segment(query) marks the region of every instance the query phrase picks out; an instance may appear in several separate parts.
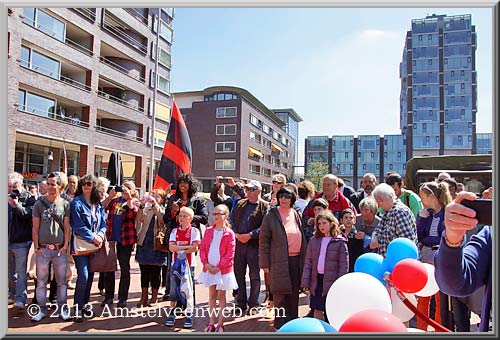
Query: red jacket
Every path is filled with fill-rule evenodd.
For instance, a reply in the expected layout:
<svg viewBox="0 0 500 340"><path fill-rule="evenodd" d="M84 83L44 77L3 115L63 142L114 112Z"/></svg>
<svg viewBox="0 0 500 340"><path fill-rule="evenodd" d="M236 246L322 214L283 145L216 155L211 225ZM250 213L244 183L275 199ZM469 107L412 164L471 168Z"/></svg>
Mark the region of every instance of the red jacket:
<svg viewBox="0 0 500 340"><path fill-rule="evenodd" d="M357 212L355 208L351 206L351 202L338 190L335 196L331 201L328 201L329 205L328 209L339 219L339 223L341 223L340 218L341 212L345 209L352 208L356 216ZM314 212L312 206L312 204L316 198L324 198L323 192L320 192L314 196L314 197L309 203L305 209L303 213L304 218L310 218L314 218ZM308 219L304 219L305 223Z"/></svg>
<svg viewBox="0 0 500 340"><path fill-rule="evenodd" d="M121 245L125 246L133 244L137 242L137 234L135 226L135 219L137 214L138 208L131 209L128 205L123 207L123 219L121 229ZM121 198L115 198L110 202L106 208L106 212L108 213L106 235L107 240L111 240L113 225L113 218L115 210L116 205Z"/></svg>
<svg viewBox="0 0 500 340"><path fill-rule="evenodd" d="M234 258L235 254L235 238L234 233L231 229L227 227L223 227L223 234L221 239L219 251L220 253L220 259L217 265L222 275L229 273L233 271ZM200 244L200 258L203 265L203 271L206 272L205 266L208 262L208 255L211 243L213 238L215 226L211 226L205 230L205 232Z"/></svg>

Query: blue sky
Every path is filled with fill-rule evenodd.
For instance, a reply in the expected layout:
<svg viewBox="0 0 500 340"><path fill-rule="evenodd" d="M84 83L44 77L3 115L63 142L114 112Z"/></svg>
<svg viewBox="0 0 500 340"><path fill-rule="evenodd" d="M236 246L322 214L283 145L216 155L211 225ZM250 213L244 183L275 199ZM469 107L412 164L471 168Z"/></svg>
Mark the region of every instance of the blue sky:
<svg viewBox="0 0 500 340"><path fill-rule="evenodd" d="M299 154L303 153L303 140L309 135L399 134L399 97L400 89L399 68L407 30L411 29L411 20L433 14L472 14L472 22L476 27L477 36L476 67L478 75L478 101L477 132L492 132L492 10L485 8L319 8L175 8L171 82L173 92L198 90L217 85L229 85L245 88L270 108L293 108L304 120L300 125Z"/></svg>

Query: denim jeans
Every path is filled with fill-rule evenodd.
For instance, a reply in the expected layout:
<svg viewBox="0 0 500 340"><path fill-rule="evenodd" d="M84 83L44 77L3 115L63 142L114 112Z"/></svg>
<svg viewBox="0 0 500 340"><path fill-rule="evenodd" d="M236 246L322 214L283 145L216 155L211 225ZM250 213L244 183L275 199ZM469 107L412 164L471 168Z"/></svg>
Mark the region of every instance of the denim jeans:
<svg viewBox="0 0 500 340"><path fill-rule="evenodd" d="M94 273L88 271L89 265L89 260L90 256L73 256L77 270L77 279L74 298L74 304L77 310L81 311L88 302L90 297L90 292L92 285L93 281Z"/></svg>
<svg viewBox="0 0 500 340"><path fill-rule="evenodd" d="M126 302L128 298L128 294L130 285L130 260L132 251L134 245L123 246L119 243L116 244L117 257L120 269L120 277L118 293L118 302ZM106 272L105 275L105 298L108 300L114 300L115 284L115 272Z"/></svg>
<svg viewBox="0 0 500 340"><path fill-rule="evenodd" d="M52 261L55 279L57 283L57 303L60 308L67 303L67 283L66 279L67 261L67 257L66 253L58 255L59 251L58 249L51 250L44 248L40 248L40 251L45 255L36 255L36 264L37 280L36 295L38 304L44 312L47 310L46 302L47 288L47 283L49 276L49 266Z"/></svg>
<svg viewBox="0 0 500 340"><path fill-rule="evenodd" d="M26 303L27 297L27 263L29 250L33 241L28 241L21 243L8 243L9 259L8 263L9 265L9 297L13 298L15 302Z"/></svg>
<svg viewBox="0 0 500 340"><path fill-rule="evenodd" d="M259 307L259 301L258 301L261 284L259 262L259 251L258 246L250 245L237 242L235 251L234 264L234 272L238 286L237 305L244 309L247 307ZM249 270L250 282L250 296L247 298L246 274L247 266Z"/></svg>

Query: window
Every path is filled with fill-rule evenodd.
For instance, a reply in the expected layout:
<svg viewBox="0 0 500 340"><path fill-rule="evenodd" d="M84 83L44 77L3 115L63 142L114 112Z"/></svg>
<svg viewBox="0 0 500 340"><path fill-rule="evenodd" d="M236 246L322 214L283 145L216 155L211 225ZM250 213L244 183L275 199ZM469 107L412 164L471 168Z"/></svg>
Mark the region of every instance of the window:
<svg viewBox="0 0 500 340"><path fill-rule="evenodd" d="M432 40L432 34L428 34L428 40Z"/></svg>
<svg viewBox="0 0 500 340"><path fill-rule="evenodd" d="M363 170L366 170L367 166L366 168L366 164L363 164L362 166Z"/></svg>
<svg viewBox="0 0 500 340"><path fill-rule="evenodd" d="M451 77L454 77L454 71L451 71Z"/></svg>
<svg viewBox="0 0 500 340"><path fill-rule="evenodd" d="M224 124L222 125L216 125L216 135L236 135L236 124Z"/></svg>
<svg viewBox="0 0 500 340"><path fill-rule="evenodd" d="M236 117L237 115L237 108L235 107L220 107L216 109L216 118L229 118Z"/></svg>
<svg viewBox="0 0 500 340"><path fill-rule="evenodd" d="M23 90L18 90L18 109L26 112L33 113L40 116L48 117L52 118L55 111L55 100L37 95Z"/></svg>
<svg viewBox="0 0 500 340"><path fill-rule="evenodd" d="M465 89L465 84L463 83L461 83L461 89Z"/></svg>
<svg viewBox="0 0 500 340"><path fill-rule="evenodd" d="M154 146L158 147L163 148L165 143L167 139L167 132L155 129L154 142ZM148 139L149 141L149 138Z"/></svg>
<svg viewBox="0 0 500 340"><path fill-rule="evenodd" d="M22 45L21 50L21 66L26 67L35 71L56 79L60 79L60 62L36 51L30 49Z"/></svg>
<svg viewBox="0 0 500 340"><path fill-rule="evenodd" d="M467 57L467 63L471 63L471 57Z"/></svg>
<svg viewBox="0 0 500 340"><path fill-rule="evenodd" d="M371 152L371 158L374 158L375 156L374 152Z"/></svg>
<svg viewBox="0 0 500 340"><path fill-rule="evenodd" d="M158 75L157 89L161 92L168 95L170 94L170 81L162 76L160 75Z"/></svg>
<svg viewBox="0 0 500 340"><path fill-rule="evenodd" d="M167 122L171 121L170 120L170 107L157 101L156 103L155 114L155 118Z"/></svg>
<svg viewBox="0 0 500 340"><path fill-rule="evenodd" d="M347 160L349 156L348 152L345 152L345 157Z"/></svg>
<svg viewBox="0 0 500 340"><path fill-rule="evenodd" d="M444 58L444 64L448 64L448 59L446 58Z"/></svg>
<svg viewBox="0 0 500 340"><path fill-rule="evenodd" d="M430 136L426 136L426 139L425 139L427 143L430 142Z"/></svg>
<svg viewBox="0 0 500 340"><path fill-rule="evenodd" d="M265 124L263 124L262 128L265 133L270 134L271 132L270 127Z"/></svg>
<svg viewBox="0 0 500 340"><path fill-rule="evenodd" d="M173 33L172 29L165 23L166 22L160 21L160 37L167 41L168 43L172 43L172 37Z"/></svg>
<svg viewBox="0 0 500 340"><path fill-rule="evenodd" d="M418 35L418 40L421 41L422 41L422 35Z"/></svg>
<svg viewBox="0 0 500 340"><path fill-rule="evenodd" d="M215 163L215 170L235 170L235 160L233 159L225 159L223 160L216 160Z"/></svg>
<svg viewBox="0 0 500 340"><path fill-rule="evenodd" d="M160 47L159 59L159 63L168 68L171 68L171 55L165 50Z"/></svg>
<svg viewBox="0 0 500 340"><path fill-rule="evenodd" d="M427 123L423 123L422 128L425 133L427 129Z"/></svg>
<svg viewBox="0 0 500 340"><path fill-rule="evenodd" d="M462 70L461 71L461 76L464 76L464 72L466 71ZM453 70L452 73L454 72Z"/></svg>
<svg viewBox="0 0 500 340"><path fill-rule="evenodd" d="M218 153L222 153L235 152L236 150L236 142L216 142L216 152Z"/></svg>
<svg viewBox="0 0 500 340"><path fill-rule="evenodd" d="M439 144L439 136L436 136L435 140L437 144L438 142Z"/></svg>
<svg viewBox="0 0 500 340"><path fill-rule="evenodd" d="M254 117L256 116L250 115L250 123L255 126L258 127L259 127L259 122L258 118Z"/></svg>
<svg viewBox="0 0 500 340"><path fill-rule="evenodd" d="M428 61L428 65L432 65L432 59L429 59Z"/></svg>
<svg viewBox="0 0 500 340"><path fill-rule="evenodd" d="M458 135L457 138L459 142L462 142L462 136L460 135Z"/></svg>
<svg viewBox="0 0 500 340"><path fill-rule="evenodd" d="M25 8L23 13L24 17L23 22L36 28L52 37L61 41L65 41L65 23L59 20L58 20L37 8Z"/></svg>

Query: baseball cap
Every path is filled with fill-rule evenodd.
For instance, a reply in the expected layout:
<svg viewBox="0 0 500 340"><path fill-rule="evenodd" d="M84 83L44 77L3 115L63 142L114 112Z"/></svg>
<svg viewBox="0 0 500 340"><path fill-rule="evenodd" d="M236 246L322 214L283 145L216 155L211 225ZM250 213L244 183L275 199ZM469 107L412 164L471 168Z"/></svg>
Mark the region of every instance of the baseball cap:
<svg viewBox="0 0 500 340"><path fill-rule="evenodd" d="M245 183L245 187L250 188L255 188L262 189L262 187L260 183L261 182L259 182L255 180L252 180L246 184Z"/></svg>

